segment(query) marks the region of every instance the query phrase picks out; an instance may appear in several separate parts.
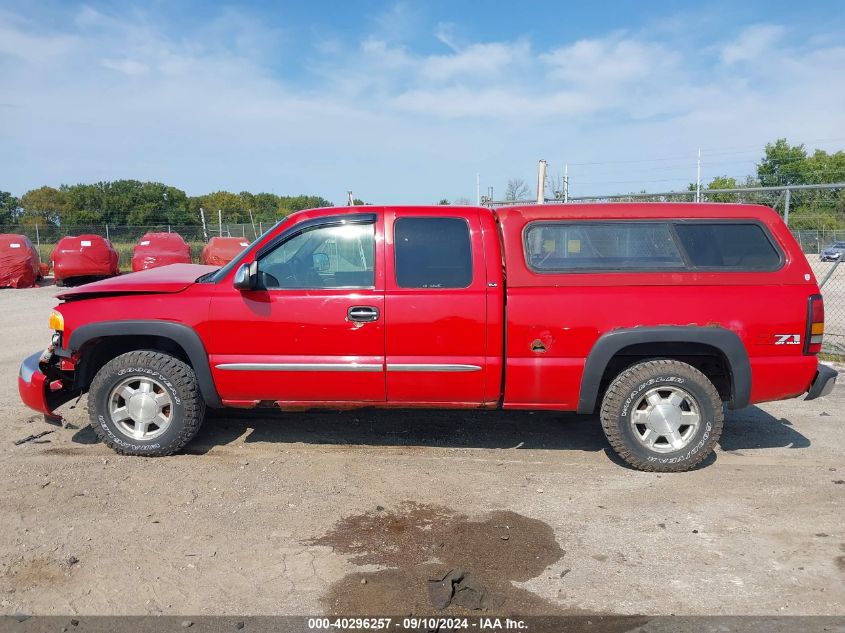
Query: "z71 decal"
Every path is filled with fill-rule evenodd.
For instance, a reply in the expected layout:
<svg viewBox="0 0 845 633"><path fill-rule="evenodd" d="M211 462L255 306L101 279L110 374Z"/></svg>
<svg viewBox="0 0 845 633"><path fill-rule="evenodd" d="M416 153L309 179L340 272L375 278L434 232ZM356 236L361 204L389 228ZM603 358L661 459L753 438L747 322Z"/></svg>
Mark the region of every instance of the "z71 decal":
<svg viewBox="0 0 845 633"><path fill-rule="evenodd" d="M774 334L774 345L800 345L801 341L801 337L800 334Z"/></svg>

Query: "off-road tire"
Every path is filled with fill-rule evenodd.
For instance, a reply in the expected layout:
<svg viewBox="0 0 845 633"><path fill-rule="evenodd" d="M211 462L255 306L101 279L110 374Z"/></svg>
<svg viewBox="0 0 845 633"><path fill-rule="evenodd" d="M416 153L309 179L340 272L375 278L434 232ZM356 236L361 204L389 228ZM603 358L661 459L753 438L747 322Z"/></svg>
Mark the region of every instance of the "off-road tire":
<svg viewBox="0 0 845 633"><path fill-rule="evenodd" d="M155 351L133 351L119 356L107 363L99 370L90 386L88 400L90 424L101 441L119 454L142 456L168 456L183 448L198 432L205 414L205 403L201 395L194 371L189 365L170 355ZM167 389L172 401L172 419L162 435L152 440L138 440L121 431L108 414L108 399L113 388L122 381L136 375L154 379Z"/></svg>
<svg viewBox="0 0 845 633"><path fill-rule="evenodd" d="M604 395L600 411L601 424L612 449L628 464L637 470L660 472L682 472L696 467L712 453L721 434L724 418L723 405L718 392L710 380L694 367L680 361L661 359L638 363L621 372L609 385ZM694 397L699 406L700 422L694 435L684 447L675 452L657 452L648 448L635 437L631 417L634 404L648 391L661 386L679 386Z"/></svg>

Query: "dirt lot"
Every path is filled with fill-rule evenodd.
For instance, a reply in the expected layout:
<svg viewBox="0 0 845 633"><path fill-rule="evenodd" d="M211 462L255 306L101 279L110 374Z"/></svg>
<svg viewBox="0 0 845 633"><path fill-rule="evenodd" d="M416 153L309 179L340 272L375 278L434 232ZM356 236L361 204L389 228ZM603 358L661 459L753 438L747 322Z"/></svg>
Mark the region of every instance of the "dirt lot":
<svg viewBox="0 0 845 633"><path fill-rule="evenodd" d="M85 401L63 412L76 429L57 429L37 442L14 446L12 441L49 428L18 402L15 377L21 358L47 344L47 319L56 289L0 291L0 402L0 612L51 614L310 614L332 611L432 612L428 581L462 568L468 603L449 605L445 614L470 609L474 598L504 612L532 613L679 614L845 614L845 389L813 402L790 401L729 413L717 456L696 472L664 476L631 471L615 461L594 418L542 413L356 412L263 416L222 413L210 418L186 454L161 459L121 458L97 443L87 424Z"/></svg>

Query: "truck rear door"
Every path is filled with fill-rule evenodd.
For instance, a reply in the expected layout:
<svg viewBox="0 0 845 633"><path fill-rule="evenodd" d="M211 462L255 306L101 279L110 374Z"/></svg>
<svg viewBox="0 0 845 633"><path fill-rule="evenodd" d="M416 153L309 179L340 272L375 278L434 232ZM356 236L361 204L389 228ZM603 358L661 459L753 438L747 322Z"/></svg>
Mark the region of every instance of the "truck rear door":
<svg viewBox="0 0 845 633"><path fill-rule="evenodd" d="M387 209L385 213L386 341L386 389L388 402L423 405L480 406L485 402L485 381L487 377L487 277L482 236L477 208L446 208L442 211L429 209ZM486 397L497 400L498 393Z"/></svg>

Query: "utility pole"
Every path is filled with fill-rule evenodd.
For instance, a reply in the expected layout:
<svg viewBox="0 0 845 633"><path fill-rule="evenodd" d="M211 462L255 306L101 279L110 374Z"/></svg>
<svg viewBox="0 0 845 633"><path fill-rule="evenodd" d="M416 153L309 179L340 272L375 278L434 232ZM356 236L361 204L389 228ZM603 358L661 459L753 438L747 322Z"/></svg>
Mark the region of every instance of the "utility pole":
<svg viewBox="0 0 845 633"><path fill-rule="evenodd" d="M545 181L547 162L546 160L541 159L538 164L537 198L537 204L543 204L545 200Z"/></svg>
<svg viewBox="0 0 845 633"><path fill-rule="evenodd" d="M785 190L784 211L784 223L788 226L790 210L791 200L791 192L790 188Z"/></svg>
<svg viewBox="0 0 845 633"><path fill-rule="evenodd" d="M699 147L698 152L697 166L696 189L695 202L699 203L701 200L701 150Z"/></svg>
<svg viewBox="0 0 845 633"><path fill-rule="evenodd" d="M201 206L200 208L200 215L203 232L204 240L208 243L208 235L204 210Z"/></svg>
<svg viewBox="0 0 845 633"><path fill-rule="evenodd" d="M219 236L223 237L222 236L222 210L218 208L218 216L219 232Z"/></svg>
<svg viewBox="0 0 845 633"><path fill-rule="evenodd" d="M564 178L563 187L563 199L564 203L568 203L569 193L569 185L568 166L568 162L565 166Z"/></svg>
<svg viewBox="0 0 845 633"><path fill-rule="evenodd" d="M252 227L255 239L257 239L258 235L257 231L256 233L256 228L253 215L251 209L249 209L249 214Z"/></svg>
<svg viewBox="0 0 845 633"><path fill-rule="evenodd" d="M477 200L477 205L481 204L480 183L480 174L477 173L476 178Z"/></svg>

